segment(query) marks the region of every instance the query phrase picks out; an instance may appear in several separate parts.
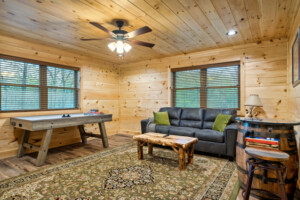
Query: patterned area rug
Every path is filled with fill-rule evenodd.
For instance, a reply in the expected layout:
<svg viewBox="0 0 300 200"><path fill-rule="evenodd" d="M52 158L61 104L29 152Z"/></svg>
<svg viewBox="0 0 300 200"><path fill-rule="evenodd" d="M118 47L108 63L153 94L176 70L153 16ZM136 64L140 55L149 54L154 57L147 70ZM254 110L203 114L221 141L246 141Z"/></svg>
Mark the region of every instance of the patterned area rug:
<svg viewBox="0 0 300 200"><path fill-rule="evenodd" d="M153 157L146 155L147 151L144 151L144 160L140 161L137 157L137 150L135 142L123 146L98 152L92 155L72 160L64 163L0 182L0 199L26 199L30 200L45 199L55 199L59 200L72 199L80 200L91 199L168 199L176 200L177 199L229 199L236 180L236 167L234 163L224 159L194 154L194 164L188 165L186 171L179 171L178 156L173 150L158 148L154 148L153 153Z"/></svg>

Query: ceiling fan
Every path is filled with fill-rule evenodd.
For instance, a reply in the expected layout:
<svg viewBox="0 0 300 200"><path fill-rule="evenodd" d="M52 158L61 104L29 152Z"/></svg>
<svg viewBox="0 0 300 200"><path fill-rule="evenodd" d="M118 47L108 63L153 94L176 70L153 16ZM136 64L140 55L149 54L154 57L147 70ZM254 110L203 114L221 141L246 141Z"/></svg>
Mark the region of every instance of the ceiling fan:
<svg viewBox="0 0 300 200"><path fill-rule="evenodd" d="M132 40L131 38L153 31L147 26L145 26L136 30L129 32L121 29L124 25L124 21L122 20L118 20L114 23L116 23L116 25L119 29L111 31L107 29L98 23L96 22L88 22L92 25L100 29L105 32L110 34L110 37L104 38L92 38L88 39L84 38L81 38L82 41L103 40L108 39L112 39L116 41L108 44L108 46L111 51L115 51L116 50L118 56L123 56L124 51L127 52L132 48L130 44L129 43L138 45L146 47L152 48L155 44L150 43L137 40Z"/></svg>

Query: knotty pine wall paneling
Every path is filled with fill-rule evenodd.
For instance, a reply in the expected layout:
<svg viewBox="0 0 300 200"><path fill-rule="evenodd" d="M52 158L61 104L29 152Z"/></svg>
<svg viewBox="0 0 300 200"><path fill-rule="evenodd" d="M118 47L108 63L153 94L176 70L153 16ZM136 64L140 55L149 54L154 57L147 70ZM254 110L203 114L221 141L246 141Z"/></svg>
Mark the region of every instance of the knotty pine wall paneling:
<svg viewBox="0 0 300 200"><path fill-rule="evenodd" d="M202 51L183 55L143 61L125 64L120 64L120 110L119 131L134 134L140 133L140 120L153 116L152 112L157 110L161 107L170 105L170 69L174 68L234 61L241 60L241 80L242 102L251 94L258 94L262 101L264 107L258 110L261 117L274 118L287 118L289 114L287 108L288 108L287 99L287 76L286 72L287 46L287 39L278 39L272 40L211 50ZM243 115L245 109L241 108L240 114Z"/></svg>
<svg viewBox="0 0 300 200"><path fill-rule="evenodd" d="M4 54L8 55L21 57L72 66L80 67L81 75L81 110L48 111L44 112L26 112L4 113L0 113L0 158L15 156L18 148L18 142L20 138L21 131L10 126L9 121L9 117L52 114L74 113L85 112L93 108L97 108L101 111L113 114L113 121L105 123L108 135L113 134L118 132L119 108L118 110L119 102L118 98L119 90L119 67L113 64L104 62L97 59L74 54L67 51L52 47L35 44L0 35L0 54ZM50 147L51 148L61 146L78 142L80 142L80 137L78 129L74 127L54 129ZM42 135L38 132L34 132L30 138L30 142L39 145ZM94 125L87 125L86 130L90 132L99 133L98 126Z"/></svg>

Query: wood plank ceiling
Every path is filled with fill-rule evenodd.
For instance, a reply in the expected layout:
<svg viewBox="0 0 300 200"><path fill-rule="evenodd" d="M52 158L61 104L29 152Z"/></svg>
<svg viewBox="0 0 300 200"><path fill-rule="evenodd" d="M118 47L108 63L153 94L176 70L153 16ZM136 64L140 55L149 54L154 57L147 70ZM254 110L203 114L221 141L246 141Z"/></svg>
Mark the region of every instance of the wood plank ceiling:
<svg viewBox="0 0 300 200"><path fill-rule="evenodd" d="M15 38L60 48L70 52L99 58L109 62L118 63L130 62L148 59L157 58L215 48L279 38L288 37L290 27L293 21L292 17L300 5L300 0L71 0L1 0L0 5L0 35L11 36ZM119 59L116 55L107 48L109 40L84 42L79 38L107 37L106 33L89 24L88 21L94 21L99 23L110 30L117 29L111 23L113 19L126 19L130 24L123 28L129 32L146 25L154 31L134 38L143 41L154 43L155 47L151 49L134 45L132 49L123 59ZM237 30L238 34L230 37L225 34L231 29Z"/></svg>

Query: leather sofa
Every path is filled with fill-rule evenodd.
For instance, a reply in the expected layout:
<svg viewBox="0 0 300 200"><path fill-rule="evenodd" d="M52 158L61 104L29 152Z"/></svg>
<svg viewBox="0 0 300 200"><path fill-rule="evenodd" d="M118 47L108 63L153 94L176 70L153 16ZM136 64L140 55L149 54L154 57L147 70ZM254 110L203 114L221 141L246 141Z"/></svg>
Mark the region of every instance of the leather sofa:
<svg viewBox="0 0 300 200"><path fill-rule="evenodd" d="M158 110L161 112L167 111L169 115L170 126L164 125L155 125L152 118L145 119L141 121L142 134L148 132L155 132L165 134L186 136L190 137L194 137L198 138L198 142L194 146L195 151L197 151L215 154L228 156L229 160L233 160L235 156L235 149L237 133L237 125L235 119L237 111L233 109L213 109L191 108L165 107ZM216 118L219 113L227 115L232 115L229 123L223 132L212 130L213 125Z"/></svg>

